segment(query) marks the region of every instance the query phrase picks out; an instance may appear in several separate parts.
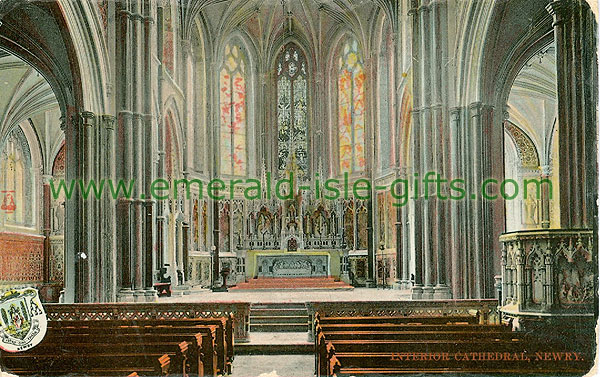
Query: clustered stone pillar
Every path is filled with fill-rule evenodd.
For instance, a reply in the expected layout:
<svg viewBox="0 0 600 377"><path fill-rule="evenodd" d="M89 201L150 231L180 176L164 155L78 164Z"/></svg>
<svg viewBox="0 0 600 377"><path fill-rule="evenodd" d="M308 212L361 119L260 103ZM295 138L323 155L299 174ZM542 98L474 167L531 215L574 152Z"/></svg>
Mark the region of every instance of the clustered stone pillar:
<svg viewBox="0 0 600 377"><path fill-rule="evenodd" d="M65 302L110 302L116 300L116 241L114 236L116 231L114 205L111 197L105 193L102 197L97 198L92 187L86 200L79 190L75 189L70 199L66 200L65 233L65 288L62 299ZM62 127L66 134L67 171L66 182L81 180L84 185L94 184L99 188L102 180L114 179L115 165L114 153L115 149L114 124L114 117L107 115L97 115L88 111L72 114L68 122L63 118L65 122Z"/></svg>
<svg viewBox="0 0 600 377"><path fill-rule="evenodd" d="M122 269L120 289L118 297L119 301L152 301L157 297L153 287L154 212L155 204L150 195L150 186L155 175L152 162L154 155L152 140L155 128L152 112L152 70L153 66L151 52L152 20L153 4L149 3L123 1L116 4L119 20L117 35L117 81L120 85L117 92L119 135L119 155L121 159L119 176L127 185L133 180L133 198L120 198L118 207L119 213L119 244L122 249L120 263Z"/></svg>
<svg viewBox="0 0 600 377"><path fill-rule="evenodd" d="M437 174L445 178L446 169L444 155L449 146L445 130L447 114L447 89L444 83L446 79L447 44L445 39L446 25L446 4L440 1L420 0L413 0L411 12L413 25L413 89L414 93L412 119L413 124L412 147L413 151L412 158L414 178L421 182L428 176L433 182ZM415 217L414 232L415 246L415 284L412 290L412 298L417 299L447 298L451 296L451 292L447 285L446 272L446 224L439 220L445 217L447 204L439 199L436 185L432 182L427 187L423 184L413 188L416 197L414 205Z"/></svg>
<svg viewBox="0 0 600 377"><path fill-rule="evenodd" d="M595 202L597 193L596 120L597 89L596 85L597 71L595 24L594 16L588 4L581 0L556 0L547 5L548 12L552 15L556 48L558 112L559 175L560 228L582 228L593 227L596 221L597 212Z"/></svg>

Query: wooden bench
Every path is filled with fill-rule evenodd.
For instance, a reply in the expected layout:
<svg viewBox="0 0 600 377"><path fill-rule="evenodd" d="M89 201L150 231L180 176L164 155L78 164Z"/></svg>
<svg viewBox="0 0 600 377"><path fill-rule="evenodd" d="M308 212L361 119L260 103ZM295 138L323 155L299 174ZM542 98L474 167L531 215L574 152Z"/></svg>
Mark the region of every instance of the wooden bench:
<svg viewBox="0 0 600 377"><path fill-rule="evenodd" d="M351 375L395 375L417 373L440 373L449 372L472 373L512 373L525 374L529 373L580 374L591 367L592 349L548 338L541 342L538 334L513 333L508 326L496 325L480 325L478 321L465 318L440 317L436 318L426 317L321 317L316 312L314 325L315 337L315 372L316 376Z"/></svg>
<svg viewBox="0 0 600 377"><path fill-rule="evenodd" d="M233 316L226 318L210 318L165 320L137 320L133 321L121 320L112 321L108 324L103 321L57 321L52 324L52 328L61 331L61 335L67 335L74 337L93 335L99 340L106 339L107 332L111 334L109 338L113 336L121 337L133 336L142 333L153 334L172 334L176 332L182 335L195 331L210 331L212 325L216 330L214 349L217 354L217 372L222 373L230 373L234 356L233 349L234 338L233 333Z"/></svg>
<svg viewBox="0 0 600 377"><path fill-rule="evenodd" d="M60 336L51 332L48 335L48 340L36 347L36 354L55 352L56 344L62 340L68 339L68 343L61 347L62 354L70 352L82 352L86 354L92 354L107 349L119 354L131 353L140 350L144 352L168 352L168 350L175 350L176 354L171 356L172 360L171 364L177 370L185 370L188 374L215 375L219 370L217 352L215 345L216 329L209 329L191 328L187 333L183 331L160 334L155 333L105 334L94 335L84 334L75 334ZM192 335L196 331L200 331Z"/></svg>
<svg viewBox="0 0 600 377"><path fill-rule="evenodd" d="M192 375L205 376L230 373L233 356L233 317L222 318L162 320L66 321L49 321L47 334L43 342L29 351L18 353L2 353L2 363L4 368L18 375L62 375L72 373L84 373L90 375L127 375L134 372L141 376Z"/></svg>

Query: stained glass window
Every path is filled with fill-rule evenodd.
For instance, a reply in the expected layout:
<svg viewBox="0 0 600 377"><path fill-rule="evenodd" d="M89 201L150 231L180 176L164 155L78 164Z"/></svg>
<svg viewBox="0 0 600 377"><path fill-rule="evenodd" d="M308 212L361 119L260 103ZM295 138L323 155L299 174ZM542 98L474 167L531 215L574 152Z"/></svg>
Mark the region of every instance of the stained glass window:
<svg viewBox="0 0 600 377"><path fill-rule="evenodd" d="M285 174L285 170L293 155L297 169L297 173L301 178L308 172L307 117L307 64L303 52L293 44L288 44L282 52L278 60L277 67L277 113L278 135L278 168L280 176Z"/></svg>
<svg viewBox="0 0 600 377"><path fill-rule="evenodd" d="M233 44L228 44L225 49L224 57L220 72L220 172L223 174L241 176L246 175L247 159L246 135L247 129L246 106L246 57L241 47Z"/></svg>
<svg viewBox="0 0 600 377"><path fill-rule="evenodd" d="M0 215L5 223L9 223L19 225L32 226L34 222L33 210L32 206L34 195L32 180L32 164L31 155L28 142L24 133L20 127L15 127L9 134L4 143L0 148Z"/></svg>
<svg viewBox="0 0 600 377"><path fill-rule="evenodd" d="M358 48L358 42L354 39L349 39L343 46L339 59L338 88L338 118L340 171L349 173L363 171L365 167L365 104L364 87L365 75L362 56Z"/></svg>

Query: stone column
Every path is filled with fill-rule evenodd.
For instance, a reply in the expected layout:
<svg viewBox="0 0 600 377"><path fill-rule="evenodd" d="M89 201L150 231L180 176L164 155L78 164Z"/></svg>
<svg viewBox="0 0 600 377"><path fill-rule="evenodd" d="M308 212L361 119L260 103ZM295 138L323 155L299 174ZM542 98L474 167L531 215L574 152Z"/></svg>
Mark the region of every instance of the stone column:
<svg viewBox="0 0 600 377"><path fill-rule="evenodd" d="M132 164L132 175L134 182L135 197L132 203L132 257L134 296L134 301L145 301L144 282L144 244L145 240L144 217L144 201L143 193L144 171L143 151L144 137L143 108L142 100L145 94L144 87L144 56L143 51L144 39L142 31L142 3L131 1L131 26L132 48L130 57L132 70L131 75L133 80L132 105L133 118L132 129L132 142L131 147L133 155Z"/></svg>
<svg viewBox="0 0 600 377"><path fill-rule="evenodd" d="M418 130L421 134L421 141L423 145L420 156L421 166L419 179L422 180L428 172L433 170L434 146L432 142L434 135L432 111L432 98L431 87L435 80L432 76L431 63L431 43L430 36L431 28L429 0L421 0L421 4L417 10L419 23L421 27L417 36L421 51L421 57L419 61L421 78L419 90L421 94L420 123ZM422 202L422 236L423 264L423 299L433 299L434 274L435 262L433 253L435 240L434 233L436 228L435 209L435 200L432 196L430 190L425 196L425 184L420 187Z"/></svg>
<svg viewBox="0 0 600 377"><path fill-rule="evenodd" d="M51 226L51 199L49 182L53 178L52 175L42 175L43 182L42 199L42 230L44 237L43 260L43 282L47 284L50 280L50 270L51 246L50 242Z"/></svg>
<svg viewBox="0 0 600 377"><path fill-rule="evenodd" d="M558 110L559 176L560 228L584 228L593 226L597 215L596 204L597 189L596 126L597 84L595 21L589 6L585 1L567 0L556 0L547 5L546 9L552 15L556 48Z"/></svg>
<svg viewBox="0 0 600 377"><path fill-rule="evenodd" d="M403 208L402 213L402 225L404 238L403 236L402 241L402 258L403 268L402 275L404 279L402 283L404 289L411 289L412 287L411 283L410 268L410 249L411 251L410 234L411 224L409 220L409 212L410 208L408 205Z"/></svg>
<svg viewBox="0 0 600 377"><path fill-rule="evenodd" d="M447 57L446 35L447 31L446 24L446 2L432 1L430 8L432 72L433 81L431 86L432 98L432 114L433 120L432 124L433 144L430 149L433 154L432 164L436 173L446 179L446 164L445 157L449 148L445 130L447 126L447 113L445 102L447 97L445 64ZM439 190L436 184L435 192L436 196L433 200L435 214L432 220L435 240L432 244L435 249L435 255L436 277L433 297L437 299L451 298L451 292L447 284L446 269L446 254L447 250L446 239L447 226L450 221L440 221L447 218L448 199L444 200L443 196L447 197L445 185L440 185Z"/></svg>
<svg viewBox="0 0 600 377"><path fill-rule="evenodd" d="M133 142L132 136L133 124L132 102L134 78L132 74L131 58L134 47L132 43L132 14L126 2L117 2L118 25L117 32L117 62L116 66L117 100L118 115L117 115L119 142L118 155L120 159L120 168L116 175L127 184L134 178L132 169L134 156L131 146ZM118 244L121 251L118 265L121 269L120 281L120 290L117 296L118 301L134 301L133 297L132 254L133 250L132 245L132 198L120 197L118 201L117 213L118 229Z"/></svg>
<svg viewBox="0 0 600 377"><path fill-rule="evenodd" d="M450 223L449 243L451 264L451 282L452 292L455 297L465 297L465 285L468 259L465 252L466 243L464 241L465 236L464 221L464 206L466 199L460 201L450 199L449 218L453 219ZM461 118L464 108L457 107L450 110L449 149L449 179L465 179L462 165L463 157L463 144L464 136L462 135Z"/></svg>
<svg viewBox="0 0 600 377"><path fill-rule="evenodd" d="M94 197L86 199L82 198L81 212L83 220L81 224L81 232L84 236L84 243L78 252L77 265L76 263L78 284L81 288L80 295L78 302L83 302L96 301L91 297L95 296L100 288L97 279L100 271L96 271L98 266L99 252L97 242L97 233L95 225L97 220L97 214L94 207L96 203ZM80 116L82 139L80 154L81 162L81 177L86 184L95 179L96 162L94 154L95 144L96 139L95 135L97 126L95 113L87 111L82 111ZM89 269L92 265L93 270Z"/></svg>
<svg viewBox="0 0 600 377"><path fill-rule="evenodd" d="M422 76L422 69L421 64L415 63L413 67L413 109L411 113L412 121L411 152L412 150L412 170L416 179L421 169L421 118L420 113L422 90L421 86ZM423 230L422 226L423 222L422 199L417 191L412 197L414 200L414 223L412 229L414 236L415 274L415 282L412 288L411 298L420 300L423 296ZM412 39L412 58L413 62L419 62L422 58L421 47L419 36L422 31L419 19L418 4L418 0L412 0L409 14L412 19L413 28Z"/></svg>
<svg viewBox="0 0 600 377"><path fill-rule="evenodd" d="M470 156L467 157L470 171L467 193L468 207L470 211L468 228L473 236L470 242L470 249L471 254L468 258L472 265L468 297L473 298L481 298L494 295L493 284L494 272L489 270L492 261L493 245L491 238L493 234L493 227L490 202L482 198L479 191L481 185L484 180L493 176L490 164L491 159L490 138L492 133L490 129L493 125L493 107L477 102L470 105L470 114L469 135L471 142Z"/></svg>
<svg viewBox="0 0 600 377"><path fill-rule="evenodd" d="M114 199L105 194L99 203L100 210L103 215L101 222L101 230L99 233L101 248L101 271L103 284L100 292L103 299L103 301L112 302L116 301L117 287L117 273L116 220L115 211L116 207ZM114 180L116 176L115 171L116 152L115 137L115 117L111 115L101 115L101 124L99 128L100 136L97 161L101 161L99 175L99 179Z"/></svg>
<svg viewBox="0 0 600 377"><path fill-rule="evenodd" d="M165 171L165 142L166 138L165 133L166 126L165 125L162 92L162 86L164 78L163 73L162 59L163 43L162 37L163 33L163 5L158 1L156 13L157 25L155 30L157 35L156 40L156 50L160 52L158 55L160 63L158 67L157 93L156 94L158 105L157 113L159 114L157 125L157 152L154 156L156 164L155 168L157 178L164 178L166 174ZM166 202L163 199L156 204L156 268L160 270L164 265L167 258L165 255L165 244L167 235L166 228L166 219L165 212Z"/></svg>
<svg viewBox="0 0 600 377"><path fill-rule="evenodd" d="M160 267L154 265L154 255L159 240L156 236L156 222L155 212L156 202L151 193L151 186L156 177L156 171L154 163L156 153L154 145L154 136L157 132L153 102L153 93L158 91L158 82L152 78L156 68L153 62L152 52L154 48L153 38L155 9L152 2L144 2L143 7L142 27L143 33L143 41L142 45L143 61L143 100L142 104L143 112L142 119L143 123L142 144L144 160L143 171L143 208L145 216L144 263L144 281L145 301L155 301L158 296L153 287L154 281L154 272Z"/></svg>
<svg viewBox="0 0 600 377"><path fill-rule="evenodd" d="M395 245L396 249L396 278L394 284L394 289L400 289L404 288L402 283L406 280L406 276L404 274L404 268L403 249L402 244L403 240L402 225L402 212L405 207L395 207L396 215L395 223L396 243Z"/></svg>
<svg viewBox="0 0 600 377"><path fill-rule="evenodd" d="M525 252L521 241L518 241L516 247L517 247L517 251L515 255L516 265L516 279L512 280L516 282L517 286L516 295L516 300L519 310L522 310L525 303L526 292L525 288L526 288L524 280L525 256L524 254Z"/></svg>
<svg viewBox="0 0 600 377"><path fill-rule="evenodd" d="M550 193L548 184L541 184L541 198L540 203L541 207L540 216L540 223L542 228L546 229L550 227ZM542 165L541 170L540 179L542 183L545 180L551 180L552 174L552 169L551 165Z"/></svg>
<svg viewBox="0 0 600 377"><path fill-rule="evenodd" d="M414 180L421 184L414 186L415 196L415 223L413 229L415 236L416 273L414 290L418 291L422 289L422 298L428 299L437 298L447 298L452 295L447 283L447 257L446 232L449 225L441 221L446 215L448 205L439 195L443 193L441 185L439 191L435 182L438 174L443 178L446 172L446 161L444 157L448 149L448 142L446 134L447 105L446 68L447 55L446 28L446 3L434 0L414 0L411 4L412 8L409 13L412 17L413 27L412 40L413 62L413 162Z"/></svg>
<svg viewBox="0 0 600 377"><path fill-rule="evenodd" d="M218 285L220 273L219 247L220 241L219 233L220 235L219 222L219 203L217 199L213 199L213 229L212 264L213 262L212 271L212 291L218 291L221 287ZM218 197L218 192L213 196Z"/></svg>
<svg viewBox="0 0 600 377"><path fill-rule="evenodd" d="M368 251L367 262L367 272L366 287L376 287L377 283L376 281L375 262L375 250L373 228L373 223L374 219L373 212L373 201L372 195L366 200L367 204L367 233Z"/></svg>
<svg viewBox="0 0 600 377"><path fill-rule="evenodd" d="M188 268L189 262L189 251L190 245L189 241L190 231L190 224L186 222L182 222L182 268L184 283L187 283L190 277L190 272Z"/></svg>

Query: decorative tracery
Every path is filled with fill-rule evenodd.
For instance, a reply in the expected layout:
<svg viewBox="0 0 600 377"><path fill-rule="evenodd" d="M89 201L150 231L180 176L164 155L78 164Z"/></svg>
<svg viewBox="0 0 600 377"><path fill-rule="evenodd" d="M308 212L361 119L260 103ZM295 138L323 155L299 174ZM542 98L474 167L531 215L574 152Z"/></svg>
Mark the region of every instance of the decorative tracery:
<svg viewBox="0 0 600 377"><path fill-rule="evenodd" d="M364 89L365 75L362 56L358 48L358 42L354 39L349 39L343 46L339 59L338 88L338 113L339 155L340 171L350 173L363 171L366 163L365 156L365 100Z"/></svg>
<svg viewBox="0 0 600 377"><path fill-rule="evenodd" d="M278 135L278 170L280 176L284 174L286 167L294 157L298 176L303 177L308 170L308 149L307 134L308 130L307 117L307 65L305 55L293 44L288 44L280 55L277 65L277 113Z"/></svg>
<svg viewBox="0 0 600 377"><path fill-rule="evenodd" d="M246 132L247 134L246 99L247 86L246 79L246 57L241 47L233 44L228 44L225 49L224 57L220 72L220 170L222 174L241 176L246 175L247 159Z"/></svg>

